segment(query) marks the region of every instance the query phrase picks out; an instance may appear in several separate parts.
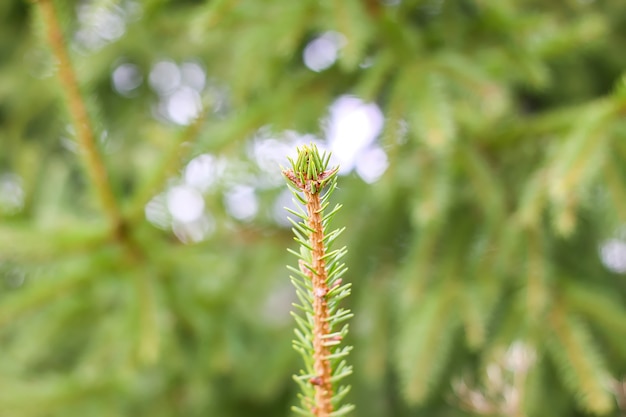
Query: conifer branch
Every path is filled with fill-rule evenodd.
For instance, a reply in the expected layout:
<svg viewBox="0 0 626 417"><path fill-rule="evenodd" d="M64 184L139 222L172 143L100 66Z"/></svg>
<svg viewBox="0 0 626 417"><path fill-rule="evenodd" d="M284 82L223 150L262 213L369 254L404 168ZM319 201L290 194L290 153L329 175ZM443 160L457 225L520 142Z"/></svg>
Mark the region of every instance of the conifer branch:
<svg viewBox="0 0 626 417"><path fill-rule="evenodd" d="M328 233L327 228L329 222L340 207L339 205L324 215L324 210L328 207L330 196L336 187L337 168L328 169L330 154L320 154L314 144L298 150L297 161L290 160L292 169L283 169L283 173L296 198L305 206L306 212L291 212L301 219L299 223L292 220L295 239L300 245L300 252L292 251L298 258L298 268L288 267L296 275L291 277L301 304L296 306L305 312L304 317L294 314L298 325L294 347L304 358L306 371L295 377L302 389L301 401L304 408L294 407L294 411L306 416L325 417L344 415L353 409L353 405L338 405L350 387L337 387L337 382L352 372L352 368L346 364L344 357L352 350L350 346L340 346L348 328L343 322L352 316L349 311L338 307L338 302L350 294L350 284L342 284L342 276L347 269L340 261L347 249L330 250L330 242L336 238L342 229Z"/></svg>
<svg viewBox="0 0 626 417"><path fill-rule="evenodd" d="M132 240L126 229L126 224L114 195L104 162L98 150L96 142L96 136L88 114L85 102L81 94L77 79L68 53L55 8L52 0L36 0L47 30L46 35L52 51L59 64L58 76L63 89L69 113L75 129L83 164L113 231L113 237L124 247L126 260L136 266L143 257L142 250L136 242ZM154 317L155 303L151 288L151 277L141 274L136 277L136 287L139 300L139 318L141 329L138 351L140 359L145 362L153 362L158 355L158 336Z"/></svg>
<svg viewBox="0 0 626 417"><path fill-rule="evenodd" d="M39 8L47 30L46 35L52 51L59 65L58 75L67 103L68 110L74 126L84 165L90 180L94 186L99 200L113 228L116 237L121 240L124 232L123 219L114 196L104 163L98 151L93 127L89 118L84 100L80 92L76 76L72 66L55 8L52 0L37 0L36 3Z"/></svg>

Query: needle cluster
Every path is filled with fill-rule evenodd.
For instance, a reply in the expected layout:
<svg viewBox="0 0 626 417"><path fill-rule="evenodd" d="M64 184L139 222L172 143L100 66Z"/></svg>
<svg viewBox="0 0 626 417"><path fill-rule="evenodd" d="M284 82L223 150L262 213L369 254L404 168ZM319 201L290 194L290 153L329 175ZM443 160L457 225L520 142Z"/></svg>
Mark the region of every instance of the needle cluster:
<svg viewBox="0 0 626 417"><path fill-rule="evenodd" d="M347 248L332 249L332 244L345 228L329 231L329 223L342 205L337 205L327 213L330 197L336 188L338 168L328 169L330 153L320 153L315 145L299 147L296 161L290 159L291 169L282 169L288 184L301 208L297 210L286 209L299 220L291 220L295 239L299 245L299 251L288 250L298 258L298 267L287 266L293 274L291 279L300 303L293 305L301 312L293 314L297 324L293 346L303 357L305 367L294 378L301 388L301 407L293 407L294 411L304 416L325 417L346 415L353 409L353 405L341 403L350 387L338 384L343 378L352 373L352 367L344 360L352 348L341 344L348 331L347 320L353 316L349 310L339 306L340 301L350 294L351 284L342 282L347 269L342 260Z"/></svg>

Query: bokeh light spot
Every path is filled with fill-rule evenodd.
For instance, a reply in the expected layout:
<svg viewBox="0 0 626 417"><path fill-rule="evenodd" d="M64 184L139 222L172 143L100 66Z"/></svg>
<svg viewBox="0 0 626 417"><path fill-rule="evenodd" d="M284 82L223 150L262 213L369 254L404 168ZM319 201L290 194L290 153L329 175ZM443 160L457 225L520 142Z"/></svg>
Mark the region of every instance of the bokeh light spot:
<svg viewBox="0 0 626 417"><path fill-rule="evenodd" d="M150 223L159 228L164 230L168 229L170 224L171 216L168 210L167 203L167 199L165 194L159 194L151 199L146 205L144 209L145 214L146 218Z"/></svg>
<svg viewBox="0 0 626 417"><path fill-rule="evenodd" d="M192 62L185 62L180 66L180 70L182 78L183 83L188 86L199 92L203 90L205 86L206 82L206 75L204 70L198 63Z"/></svg>
<svg viewBox="0 0 626 417"><path fill-rule="evenodd" d="M167 112L170 119L174 122L180 125L188 125L198 116L202 108L201 99L198 93L190 87L182 87L174 92L167 100Z"/></svg>
<svg viewBox="0 0 626 417"><path fill-rule="evenodd" d="M180 222L192 222L200 218L204 211L205 203L201 194L194 188L184 185L180 185L170 189L167 194L167 207L174 219Z"/></svg>
<svg viewBox="0 0 626 417"><path fill-rule="evenodd" d="M152 88L159 94L167 94L171 93L181 85L181 72L177 65L171 61L158 61L153 67L149 75L149 82Z"/></svg>
<svg viewBox="0 0 626 417"><path fill-rule="evenodd" d="M259 208L259 204L253 187L245 185L237 185L230 189L225 195L225 206L230 215L239 220L250 220L256 216Z"/></svg>
<svg viewBox="0 0 626 417"><path fill-rule="evenodd" d="M200 241L204 240L214 232L216 228L216 223L213 217L207 214L209 213L205 213L192 221L188 222L179 222L175 221L172 225L172 229L177 238L182 242L187 244L200 242Z"/></svg>
<svg viewBox="0 0 626 417"><path fill-rule="evenodd" d="M327 138L334 162L340 166L340 174L346 174L354 169L357 158L362 151L372 144L382 130L384 119L380 109L375 103L367 103L357 97L349 96L341 96L330 106L330 116L327 129Z"/></svg>
<svg viewBox="0 0 626 417"><path fill-rule="evenodd" d="M107 44L116 40L122 37L126 30L126 11L117 5L113 4L104 4L98 1L93 1L89 2L84 2L78 6L77 12L80 25L75 34L75 40L80 49L88 51L93 51L101 48Z"/></svg>
<svg viewBox="0 0 626 417"><path fill-rule="evenodd" d="M225 166L225 161L221 160L210 154L202 154L191 160L187 165L184 172L184 177L185 183L195 188L201 192L207 191L211 186L215 184L219 176L223 173Z"/></svg>
<svg viewBox="0 0 626 417"><path fill-rule="evenodd" d="M120 94L127 96L132 95L132 92L141 85L143 78L139 69L136 65L129 63L124 63L115 68L112 74L112 81L114 89Z"/></svg>
<svg viewBox="0 0 626 417"><path fill-rule="evenodd" d="M609 239L600 246L600 257L602 262L606 268L615 273L622 274L626 273L626 241L619 239Z"/></svg>
<svg viewBox="0 0 626 417"><path fill-rule="evenodd" d="M356 163L356 172L365 182L371 184L377 181L384 173L388 167L389 164L387 155L383 149L377 146L374 146L361 153Z"/></svg>
<svg viewBox="0 0 626 417"><path fill-rule="evenodd" d="M306 209L303 205L297 202L289 189L283 189L274 202L273 213L273 217L276 223L281 227L290 228L292 225L288 218L298 221L299 220L296 216L288 212L285 208L289 208L297 212Z"/></svg>
<svg viewBox="0 0 626 417"><path fill-rule="evenodd" d="M18 212L22 209L24 202L24 193L22 187L22 182L20 177L14 174L2 174L0 177L0 213L11 214Z"/></svg>
<svg viewBox="0 0 626 417"><path fill-rule="evenodd" d="M306 66L313 71L318 72L328 68L334 64L338 57L340 49L345 45L346 41L345 36L337 32L331 32L333 31L325 33L319 37L311 41L305 48L303 54L303 59Z"/></svg>

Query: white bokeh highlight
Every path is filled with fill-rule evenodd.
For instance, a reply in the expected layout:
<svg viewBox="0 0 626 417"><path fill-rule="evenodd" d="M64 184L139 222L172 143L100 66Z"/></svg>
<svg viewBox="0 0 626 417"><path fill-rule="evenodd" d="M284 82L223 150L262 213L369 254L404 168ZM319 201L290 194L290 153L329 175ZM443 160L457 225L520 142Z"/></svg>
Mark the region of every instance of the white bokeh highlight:
<svg viewBox="0 0 626 417"><path fill-rule="evenodd" d="M299 220L294 215L288 212L285 208L289 208L295 211L302 209L304 207L298 202L296 202L290 190L284 188L274 202L273 212L272 210L274 220L280 227L290 228L292 225L288 218L290 217L295 220Z"/></svg>
<svg viewBox="0 0 626 417"><path fill-rule="evenodd" d="M22 181L19 176L11 173L0 175L0 213L13 214L20 211L23 207L24 203L24 192L22 186Z"/></svg>
<svg viewBox="0 0 626 417"><path fill-rule="evenodd" d="M140 86L143 81L143 78L139 69L136 65L129 63L123 63L116 67L111 76L113 86L116 92L125 96L129 96Z"/></svg>
<svg viewBox="0 0 626 417"><path fill-rule="evenodd" d="M381 147L377 146L372 146L362 152L356 164L356 172L366 183L371 184L379 180L380 178L388 168L389 164L387 155Z"/></svg>
<svg viewBox="0 0 626 417"><path fill-rule="evenodd" d="M225 193L224 200L225 205L228 212L231 216L239 220L245 221L253 219L256 215L259 209L259 202L253 187L245 185L238 185L233 187Z"/></svg>
<svg viewBox="0 0 626 417"><path fill-rule="evenodd" d="M157 195L148 202L145 207L145 216L150 223L163 230L171 230L180 241L186 244L196 243L207 239L216 229L216 221L210 214L205 211L204 201L200 193L193 188L185 185L180 185L171 188L168 192Z"/></svg>
<svg viewBox="0 0 626 417"><path fill-rule="evenodd" d="M149 75L149 84L158 94L168 94L174 91L181 84L181 73L177 65L172 61L158 61L152 68Z"/></svg>
<svg viewBox="0 0 626 417"><path fill-rule="evenodd" d="M172 188L167 192L167 208L174 219L179 222L186 223L194 222L200 218L204 212L205 204L203 197L196 189L185 185L180 185Z"/></svg>
<svg viewBox="0 0 626 417"><path fill-rule="evenodd" d="M626 241L619 239L609 239L600 245L600 257L603 264L606 268L615 273L622 274L626 274Z"/></svg>
<svg viewBox="0 0 626 417"><path fill-rule="evenodd" d="M159 194L151 199L145 206L144 211L146 218L150 223L159 228L165 230L169 228L171 219L171 215L167 206L167 199L165 194Z"/></svg>
<svg viewBox="0 0 626 417"><path fill-rule="evenodd" d="M188 125L196 119L203 108L201 94L206 85L206 72L198 62L185 62L179 65L170 60L163 60L154 64L150 72L148 80L151 87L159 96L159 100L154 117L180 125Z"/></svg>
<svg viewBox="0 0 626 417"><path fill-rule="evenodd" d="M292 151L292 143L290 143L273 138L259 138L254 141L252 147L252 155L259 167L264 173L272 174L276 177L280 178L280 170L277 168L281 165L286 165L287 157Z"/></svg>
<svg viewBox="0 0 626 417"><path fill-rule="evenodd" d="M182 83L196 91L201 91L205 88L206 82L206 76L205 71L201 65L195 62L183 62L180 67L180 71L182 79Z"/></svg>
<svg viewBox="0 0 626 417"><path fill-rule="evenodd" d="M326 143L312 135L308 134L300 134L294 131L286 131L274 137L263 129L253 140L250 152L250 157L255 160L262 173L256 182L262 188L273 188L284 184L284 180L280 168L281 166L285 167L289 166L288 157L295 159L297 156L296 148L303 145L313 143L317 145L320 150L324 150L328 148Z"/></svg>
<svg viewBox="0 0 626 417"><path fill-rule="evenodd" d="M167 100L166 109L167 107L167 114L172 121L180 125L187 125L197 118L202 108L200 95L194 90L188 87L181 87L173 93L171 95Z"/></svg>
<svg viewBox="0 0 626 417"><path fill-rule="evenodd" d="M184 180L186 184L193 187L199 191L204 193L217 183L218 179L222 176L226 167L226 161L222 159L218 158L211 154L201 154L190 161L185 168L183 175Z"/></svg>
<svg viewBox="0 0 626 417"><path fill-rule="evenodd" d="M341 48L345 46L346 42L345 36L337 32L329 31L311 41L305 48L303 52L303 60L306 66L313 71L318 72L325 70L334 64L338 58Z"/></svg>
<svg viewBox="0 0 626 417"><path fill-rule="evenodd" d="M202 214L202 215L190 222L182 222L174 221L172 225L172 231L180 241L186 244L201 242L211 235L216 230L216 223L214 218L207 213Z"/></svg>
<svg viewBox="0 0 626 417"><path fill-rule="evenodd" d="M330 150L333 154L333 163L340 165L340 174L346 174L354 170L357 160L363 151L370 147L382 131L384 120L383 113L375 103L367 103L357 97L349 96L340 96L330 107L330 114L327 129L327 139ZM366 172L368 168L362 167L360 172Z"/></svg>
<svg viewBox="0 0 626 417"><path fill-rule="evenodd" d="M80 52L86 53L98 50L108 44L117 40L123 36L126 31L126 22L134 17L135 15L140 13L140 7L133 2L128 2L128 7L123 7L117 4L110 4L109 2L89 1L83 1L77 8L77 14L79 26L74 35L75 45Z"/></svg>

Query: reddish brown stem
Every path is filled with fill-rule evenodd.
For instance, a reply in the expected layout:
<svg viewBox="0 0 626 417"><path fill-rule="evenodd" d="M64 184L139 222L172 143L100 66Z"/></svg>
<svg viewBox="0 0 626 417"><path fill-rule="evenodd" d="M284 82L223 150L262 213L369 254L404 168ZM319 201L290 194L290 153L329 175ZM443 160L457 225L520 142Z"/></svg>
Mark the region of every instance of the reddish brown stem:
<svg viewBox="0 0 626 417"><path fill-rule="evenodd" d="M331 380L332 372L331 366L328 356L331 350L325 344L326 340L324 336L329 334L328 309L326 298L329 289L327 285L327 274L326 265L324 260L325 252L321 207L319 193L314 193L304 190L305 199L307 202L306 207L308 214L307 226L311 229L310 242L312 249L312 266L315 273L311 272L307 275L311 278L314 297L314 321L313 334L315 383L315 403L314 414L318 417L328 417L333 410L331 400L333 393Z"/></svg>

